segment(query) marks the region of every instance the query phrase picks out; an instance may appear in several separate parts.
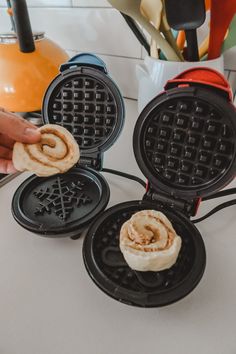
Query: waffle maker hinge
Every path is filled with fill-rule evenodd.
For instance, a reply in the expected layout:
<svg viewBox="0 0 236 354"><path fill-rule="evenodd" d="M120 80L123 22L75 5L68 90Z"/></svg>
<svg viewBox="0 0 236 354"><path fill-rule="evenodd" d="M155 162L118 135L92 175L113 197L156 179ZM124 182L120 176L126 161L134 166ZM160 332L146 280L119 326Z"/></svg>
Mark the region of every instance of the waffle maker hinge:
<svg viewBox="0 0 236 354"><path fill-rule="evenodd" d="M187 200L178 198L175 197L166 193L157 191L151 187L148 187L148 188L143 198L143 200L152 201L157 202L163 206L167 206L172 208L184 214L188 217L195 216L197 212L201 199L202 198L195 198Z"/></svg>
<svg viewBox="0 0 236 354"><path fill-rule="evenodd" d="M89 167L98 171L102 171L101 170L103 166L103 154L101 153L95 153L93 154L85 155L80 157L79 166Z"/></svg>

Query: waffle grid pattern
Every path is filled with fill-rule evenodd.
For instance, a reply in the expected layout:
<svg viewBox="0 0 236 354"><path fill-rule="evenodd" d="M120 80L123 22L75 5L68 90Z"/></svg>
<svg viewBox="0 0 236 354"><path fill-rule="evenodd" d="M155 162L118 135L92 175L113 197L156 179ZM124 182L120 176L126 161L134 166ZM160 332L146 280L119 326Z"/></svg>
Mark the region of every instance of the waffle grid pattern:
<svg viewBox="0 0 236 354"><path fill-rule="evenodd" d="M229 167L232 157L235 143L233 139L232 128L219 111L218 111L205 101L188 98L180 100L172 99L156 108L150 115L145 126L143 141L144 141L144 154L150 168L154 174L158 173L163 179L178 186L195 187L216 179Z"/></svg>
<svg viewBox="0 0 236 354"><path fill-rule="evenodd" d="M60 83L50 99L49 106L49 116L51 120L50 123L61 125L70 131L82 149L88 149L100 146L109 139L113 132L117 121L117 108L114 96L108 87L104 85L101 81L94 78L83 75L77 76L74 78L69 78Z"/></svg>

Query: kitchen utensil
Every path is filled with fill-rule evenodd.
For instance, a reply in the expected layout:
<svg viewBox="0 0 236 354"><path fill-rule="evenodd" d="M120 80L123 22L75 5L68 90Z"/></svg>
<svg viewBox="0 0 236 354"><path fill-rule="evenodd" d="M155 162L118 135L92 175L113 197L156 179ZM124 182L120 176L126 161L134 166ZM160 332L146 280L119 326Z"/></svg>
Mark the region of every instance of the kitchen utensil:
<svg viewBox="0 0 236 354"><path fill-rule="evenodd" d="M227 50L228 50L233 47L236 46L236 17L235 15L230 25L229 29L228 34L224 41L221 52L223 53Z"/></svg>
<svg viewBox="0 0 236 354"><path fill-rule="evenodd" d="M76 56L61 66L61 72L51 83L47 90L43 101L42 112L44 123L59 124L70 131L79 145L81 154L79 165L65 174L44 178L33 176L23 182L14 195L12 203L12 209L13 215L17 222L26 229L42 236L49 237L69 237L78 238L80 234L99 213L104 210L109 200L110 192L109 187L105 179L99 172L101 170L104 152L111 147L118 137L122 129L124 121L124 103L119 90L114 82L109 76L104 62L94 55L85 53Z"/></svg>
<svg viewBox="0 0 236 354"><path fill-rule="evenodd" d="M150 46L145 36L142 31L141 31L139 27L133 19L129 16L120 12L123 17L131 30L134 34L140 43L146 50L148 54L149 56L150 54Z"/></svg>
<svg viewBox="0 0 236 354"><path fill-rule="evenodd" d="M200 48L199 49L199 56L201 59L208 53L209 43L210 36L208 34L207 36L201 44ZM225 35L225 41L228 35L229 32L228 29Z"/></svg>
<svg viewBox="0 0 236 354"><path fill-rule="evenodd" d="M159 0L160 1L152 0L142 0L140 8L141 14L147 18L152 23L156 29L161 31L164 35L167 41L175 51L178 56L183 61L183 57L178 48L175 39L169 26L166 17L164 2L165 1ZM157 48L157 44L155 40L151 40L152 45L151 46L152 53L151 57L157 58L159 57Z"/></svg>
<svg viewBox="0 0 236 354"><path fill-rule="evenodd" d="M209 35L208 35L201 44L200 48L199 49L199 55L200 59L206 55L208 51L209 45Z"/></svg>
<svg viewBox="0 0 236 354"><path fill-rule="evenodd" d="M182 29L181 32L180 30L177 38L177 44L180 50L183 50L185 43L186 40L185 33Z"/></svg>
<svg viewBox="0 0 236 354"><path fill-rule="evenodd" d="M220 55L225 35L228 28L236 12L236 1L232 0L225 0L222 5L222 0L211 0L211 10L210 33L210 39L209 44L208 59L212 59L216 58Z"/></svg>
<svg viewBox="0 0 236 354"><path fill-rule="evenodd" d="M165 91L152 100L145 108L140 115L135 126L133 137L133 149L139 167L148 180L147 189L143 199L119 204L112 207L98 217L90 227L84 240L83 251L84 262L89 275L98 287L108 295L121 302L131 305L145 307L156 307L168 305L179 300L187 295L197 286L204 272L206 261L205 247L201 235L189 218L196 213L201 197L209 195L222 188L236 175L236 111L232 104L230 88L223 76L213 70L205 68L188 70L166 84ZM136 211L151 209L162 211L170 220L177 233L182 239L182 245L179 256L175 265L167 270L159 272L138 272L129 268L122 255L119 248L119 236L121 227Z"/></svg>
<svg viewBox="0 0 236 354"><path fill-rule="evenodd" d="M183 56L176 42L176 39L169 25L167 20L166 13L165 0L162 0L163 6L161 22L160 26L160 30L164 35L169 44L170 44L175 51L181 61L185 61L184 60Z"/></svg>
<svg viewBox="0 0 236 354"><path fill-rule="evenodd" d="M183 0L179 1L173 0L165 0L166 8L167 19L170 26L176 30L185 30L186 37L187 41L187 45L188 61L199 61L198 46L196 29L204 23L206 14L205 13L205 5L204 0L198 0L200 1L192 0Z"/></svg>
<svg viewBox="0 0 236 354"><path fill-rule="evenodd" d="M0 106L15 112L29 112L40 110L44 93L49 84L52 80L59 72L59 68L62 63L68 60L68 54L56 44L49 39L45 37L43 32L36 32L32 35L31 26L29 20L28 12L25 0L11 0L14 22L16 26L16 34L12 33L0 34L0 83Z"/></svg>
<svg viewBox="0 0 236 354"><path fill-rule="evenodd" d="M186 38L185 36L185 32L182 30L183 31L179 31L179 34L177 39L177 43L178 47L182 50L184 47L185 42ZM211 0L205 0L205 7L206 11L210 10L211 4Z"/></svg>
<svg viewBox="0 0 236 354"><path fill-rule="evenodd" d="M141 0L135 0L137 1L129 0L108 0L109 3L114 7L121 12L126 14L131 17L139 23L151 36L158 44L160 48L164 53L168 60L179 61L178 57L174 51L167 42L155 28L142 16L140 12L140 8Z"/></svg>
<svg viewBox="0 0 236 354"><path fill-rule="evenodd" d="M160 0L141 0L140 10L142 15L148 19L153 25L156 29L158 31L161 23L162 10L163 8L162 1ZM158 58L158 53L157 44L155 40L151 39L151 51L150 53L152 58Z"/></svg>

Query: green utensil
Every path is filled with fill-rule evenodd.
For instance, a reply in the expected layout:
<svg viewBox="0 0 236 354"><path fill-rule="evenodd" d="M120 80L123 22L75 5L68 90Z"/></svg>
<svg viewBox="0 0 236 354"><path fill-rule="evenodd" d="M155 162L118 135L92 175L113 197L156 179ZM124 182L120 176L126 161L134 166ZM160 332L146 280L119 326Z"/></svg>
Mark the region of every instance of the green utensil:
<svg viewBox="0 0 236 354"><path fill-rule="evenodd" d="M223 44L221 51L223 53L233 47L236 46L236 17L235 15L229 27L229 31L228 35Z"/></svg>
<svg viewBox="0 0 236 354"><path fill-rule="evenodd" d="M171 34L176 42L177 38L179 31L173 30L171 28ZM167 60L164 54L162 53L164 52L160 52L159 59L163 60Z"/></svg>

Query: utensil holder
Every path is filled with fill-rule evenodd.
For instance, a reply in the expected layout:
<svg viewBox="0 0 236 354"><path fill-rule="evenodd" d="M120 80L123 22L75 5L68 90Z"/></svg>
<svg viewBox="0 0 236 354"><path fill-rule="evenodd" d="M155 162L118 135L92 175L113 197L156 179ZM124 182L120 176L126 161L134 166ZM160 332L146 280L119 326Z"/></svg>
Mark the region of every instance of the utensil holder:
<svg viewBox="0 0 236 354"><path fill-rule="evenodd" d="M148 56L144 59L144 63L136 66L136 74L138 81L138 112L140 113L147 104L156 96L162 92L167 81L168 81L182 72L195 67L208 67L214 69L223 74L224 74L224 61L223 56L216 59L207 61L191 62L177 62L167 61L156 59Z"/></svg>

